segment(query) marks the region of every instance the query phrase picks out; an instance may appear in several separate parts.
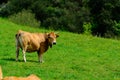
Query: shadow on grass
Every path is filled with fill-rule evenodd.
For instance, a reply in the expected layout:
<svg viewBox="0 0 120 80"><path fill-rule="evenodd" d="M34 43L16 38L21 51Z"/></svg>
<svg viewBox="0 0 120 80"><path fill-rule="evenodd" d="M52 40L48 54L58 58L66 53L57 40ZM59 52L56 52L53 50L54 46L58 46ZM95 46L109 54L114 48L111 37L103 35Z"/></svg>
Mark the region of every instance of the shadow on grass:
<svg viewBox="0 0 120 80"><path fill-rule="evenodd" d="M13 62L24 62L24 60L19 60L17 61L13 58L2 58L2 60ZM27 60L27 62L33 62L38 63L38 61L31 60Z"/></svg>
<svg viewBox="0 0 120 80"><path fill-rule="evenodd" d="M8 61L12 61L12 62L16 60L12 58L2 58L2 60Z"/></svg>

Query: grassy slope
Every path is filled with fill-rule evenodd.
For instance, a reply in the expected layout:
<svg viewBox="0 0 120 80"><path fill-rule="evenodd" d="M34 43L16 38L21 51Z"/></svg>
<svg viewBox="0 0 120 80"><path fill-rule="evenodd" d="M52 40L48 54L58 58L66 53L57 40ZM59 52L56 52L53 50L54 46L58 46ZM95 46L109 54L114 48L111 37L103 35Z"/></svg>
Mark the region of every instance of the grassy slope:
<svg viewBox="0 0 120 80"><path fill-rule="evenodd" d="M15 62L15 33L20 29L32 32L44 32L48 30L41 29L37 29L23 26L17 25L0 18L0 65L2 65L4 76L14 76L12 75L19 76L27 76L30 74L35 74L42 78L42 80L120 80L120 41L108 39L99 38L90 36L81 35L65 32L60 32L60 36L57 40L57 45L47 51L44 55L44 57L45 63L42 64L38 63L37 54L28 54L26 55L27 59L27 62L25 63L23 62L22 53L20 55L19 59L20 61L19 62Z"/></svg>

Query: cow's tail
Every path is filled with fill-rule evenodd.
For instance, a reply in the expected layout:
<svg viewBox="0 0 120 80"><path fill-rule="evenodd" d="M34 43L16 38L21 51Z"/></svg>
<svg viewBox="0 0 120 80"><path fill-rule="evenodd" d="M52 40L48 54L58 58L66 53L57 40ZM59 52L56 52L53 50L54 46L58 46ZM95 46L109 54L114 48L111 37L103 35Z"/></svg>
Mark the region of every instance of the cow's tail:
<svg viewBox="0 0 120 80"><path fill-rule="evenodd" d="M22 33L19 33L15 35L16 39L16 46L18 46L18 45L22 48L23 48L22 37L21 38Z"/></svg>
<svg viewBox="0 0 120 80"><path fill-rule="evenodd" d="M0 67L0 80L4 79L3 78L2 71L1 65Z"/></svg>

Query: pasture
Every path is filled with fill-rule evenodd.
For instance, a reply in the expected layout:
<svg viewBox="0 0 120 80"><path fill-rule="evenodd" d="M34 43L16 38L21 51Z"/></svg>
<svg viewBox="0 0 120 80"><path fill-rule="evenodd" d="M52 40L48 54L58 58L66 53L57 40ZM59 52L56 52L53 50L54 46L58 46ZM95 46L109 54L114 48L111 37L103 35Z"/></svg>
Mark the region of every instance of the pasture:
<svg viewBox="0 0 120 80"><path fill-rule="evenodd" d="M26 55L27 61L26 63L23 61L22 52L20 51L19 61L17 63L15 60L16 56L15 49L16 51L15 44L15 33L20 29L25 30L31 32L50 32L50 30L41 29L37 28L32 28L27 26L23 26L12 23L7 20L3 19L0 18L0 64L2 67L4 76L21 76L25 77L31 74L35 74L41 78L43 80L120 80L120 41L118 40L107 39L84 35L60 31L59 32L60 37L57 40L57 45L53 45L53 47L48 49L48 50L43 56L45 62L43 63L39 63L38 60L37 53L27 53Z"/></svg>

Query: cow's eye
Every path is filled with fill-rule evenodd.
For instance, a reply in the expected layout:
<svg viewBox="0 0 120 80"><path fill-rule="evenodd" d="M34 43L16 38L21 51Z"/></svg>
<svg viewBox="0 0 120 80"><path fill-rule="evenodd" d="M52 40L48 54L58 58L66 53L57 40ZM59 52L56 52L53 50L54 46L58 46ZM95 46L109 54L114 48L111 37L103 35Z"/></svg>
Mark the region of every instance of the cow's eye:
<svg viewBox="0 0 120 80"><path fill-rule="evenodd" d="M48 38L51 40L54 38L50 36Z"/></svg>

